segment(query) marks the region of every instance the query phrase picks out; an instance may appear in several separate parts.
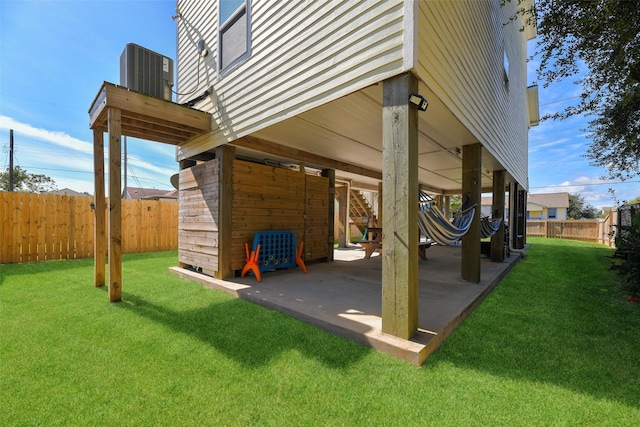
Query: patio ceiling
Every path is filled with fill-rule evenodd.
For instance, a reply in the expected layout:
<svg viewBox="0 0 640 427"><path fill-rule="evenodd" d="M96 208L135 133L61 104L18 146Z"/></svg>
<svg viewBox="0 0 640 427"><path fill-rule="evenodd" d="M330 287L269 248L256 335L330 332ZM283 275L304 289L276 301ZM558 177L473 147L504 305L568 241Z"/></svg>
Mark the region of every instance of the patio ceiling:
<svg viewBox="0 0 640 427"><path fill-rule="evenodd" d="M256 138L317 155L382 173L382 84L376 84L269 127L252 135ZM443 193L458 193L462 186L462 146L478 142L473 136L453 115L436 96L421 84L419 90L430 102L426 112L419 112L419 181L428 188ZM496 160L483 148L482 186L489 189L492 184L492 170L501 168ZM379 179L336 170L337 179L348 179L364 185L377 186ZM238 152L248 156L260 156L245 147ZM295 159L276 157L276 161L297 163Z"/></svg>

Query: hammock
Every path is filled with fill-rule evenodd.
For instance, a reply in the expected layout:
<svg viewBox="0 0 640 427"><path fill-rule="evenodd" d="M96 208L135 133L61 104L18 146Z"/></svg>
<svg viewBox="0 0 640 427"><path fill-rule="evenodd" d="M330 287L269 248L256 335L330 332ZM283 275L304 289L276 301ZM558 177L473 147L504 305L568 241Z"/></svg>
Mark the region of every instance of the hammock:
<svg viewBox="0 0 640 427"><path fill-rule="evenodd" d="M482 215L480 219L480 226L481 224L480 230L481 238L488 238L494 235L499 229L501 225L502 219L500 218L491 218L486 215Z"/></svg>
<svg viewBox="0 0 640 427"><path fill-rule="evenodd" d="M421 210L418 213L418 224L421 232L429 238L442 245L450 245L458 241L468 230L473 220L475 212L475 205L464 210L454 217L453 221L448 221L436 206L432 205L423 205Z"/></svg>

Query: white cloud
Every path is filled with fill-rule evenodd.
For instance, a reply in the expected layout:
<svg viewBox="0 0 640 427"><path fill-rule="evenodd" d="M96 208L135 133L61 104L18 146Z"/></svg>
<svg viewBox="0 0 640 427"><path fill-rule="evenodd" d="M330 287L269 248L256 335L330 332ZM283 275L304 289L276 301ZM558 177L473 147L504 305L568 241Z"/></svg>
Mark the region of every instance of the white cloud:
<svg viewBox="0 0 640 427"><path fill-rule="evenodd" d="M153 172L157 174L166 176L170 176L178 172L178 166L176 162L175 168L169 168L161 167L143 160L137 157L138 156L128 155L127 157L130 165L134 166Z"/></svg>
<svg viewBox="0 0 640 427"><path fill-rule="evenodd" d="M12 129L17 133L42 141L50 143L87 154L93 154L93 144L71 136L63 132L53 131L34 127L28 124L19 122L8 116L0 115L0 129L8 130Z"/></svg>

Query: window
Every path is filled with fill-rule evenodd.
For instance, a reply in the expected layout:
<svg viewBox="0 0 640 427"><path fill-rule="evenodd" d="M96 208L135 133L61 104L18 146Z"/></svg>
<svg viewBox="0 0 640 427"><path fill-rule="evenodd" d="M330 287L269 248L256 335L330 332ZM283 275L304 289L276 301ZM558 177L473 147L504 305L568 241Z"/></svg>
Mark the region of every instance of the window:
<svg viewBox="0 0 640 427"><path fill-rule="evenodd" d="M250 0L219 0L219 6L218 55L219 72L222 74L233 66L250 56Z"/></svg>
<svg viewBox="0 0 640 427"><path fill-rule="evenodd" d="M548 208L548 219L557 219L557 208Z"/></svg>
<svg viewBox="0 0 640 427"><path fill-rule="evenodd" d="M509 59L507 54L506 47L503 52L504 52L503 57L503 63L504 79L505 83L508 83L509 79Z"/></svg>

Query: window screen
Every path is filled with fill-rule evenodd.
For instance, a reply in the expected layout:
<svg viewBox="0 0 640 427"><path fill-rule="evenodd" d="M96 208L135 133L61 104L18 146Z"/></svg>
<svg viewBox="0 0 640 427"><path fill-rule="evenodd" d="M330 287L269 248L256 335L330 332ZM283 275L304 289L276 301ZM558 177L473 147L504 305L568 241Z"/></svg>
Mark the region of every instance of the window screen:
<svg viewBox="0 0 640 427"><path fill-rule="evenodd" d="M249 8L249 0L220 0L219 52L219 57L220 71L223 72L236 63L249 56L250 52L249 33L250 33Z"/></svg>

